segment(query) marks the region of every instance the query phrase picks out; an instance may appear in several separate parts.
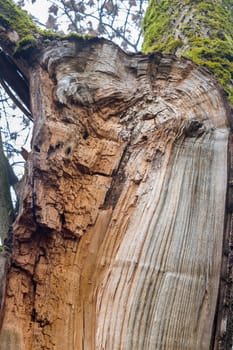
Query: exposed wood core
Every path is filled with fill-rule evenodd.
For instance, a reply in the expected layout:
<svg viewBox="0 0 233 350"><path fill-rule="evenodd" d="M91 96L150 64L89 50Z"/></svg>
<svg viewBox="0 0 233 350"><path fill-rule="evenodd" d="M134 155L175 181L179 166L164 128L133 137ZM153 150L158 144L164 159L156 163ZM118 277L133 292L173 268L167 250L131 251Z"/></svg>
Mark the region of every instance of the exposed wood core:
<svg viewBox="0 0 233 350"><path fill-rule="evenodd" d="M21 199L20 213L16 224L13 258L9 276L0 349L113 350L185 350L211 350L215 341L211 337L214 327L221 274L227 182L229 123L229 111L222 91L211 74L188 60L159 55L128 55L105 39L85 43L59 42L36 58L30 76L32 114L35 120L34 134ZM224 336L227 327L221 326L220 336Z"/></svg>

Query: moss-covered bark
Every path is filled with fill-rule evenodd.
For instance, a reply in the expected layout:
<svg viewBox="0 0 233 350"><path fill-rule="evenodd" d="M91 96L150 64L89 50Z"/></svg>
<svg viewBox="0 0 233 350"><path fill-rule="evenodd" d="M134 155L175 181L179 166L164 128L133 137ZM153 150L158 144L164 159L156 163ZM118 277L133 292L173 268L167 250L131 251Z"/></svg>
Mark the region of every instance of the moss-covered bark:
<svg viewBox="0 0 233 350"><path fill-rule="evenodd" d="M182 0L151 0L143 23L144 35L143 51L147 53L155 51L160 51L164 53L173 53L184 56L191 59L198 64L205 66L211 70L227 92L231 103L233 103L233 87L232 83L233 71L233 0L210 0L204 1Z"/></svg>
<svg viewBox="0 0 233 350"><path fill-rule="evenodd" d="M33 22L27 14L27 13L14 4L14 2L10 0L0 0L0 45L4 47L4 49L7 47L11 53L15 51L19 48L21 44L26 43L24 41L36 44L36 33L38 33L39 29Z"/></svg>
<svg viewBox="0 0 233 350"><path fill-rule="evenodd" d="M71 33L68 35L61 35L50 30L43 30L36 25L32 20L28 14L20 8L11 0L0 0L0 47L2 47L11 55L18 53L32 47L43 46L48 45L51 41L59 39L67 39L80 38L85 40L91 38L87 35L80 35L76 33Z"/></svg>

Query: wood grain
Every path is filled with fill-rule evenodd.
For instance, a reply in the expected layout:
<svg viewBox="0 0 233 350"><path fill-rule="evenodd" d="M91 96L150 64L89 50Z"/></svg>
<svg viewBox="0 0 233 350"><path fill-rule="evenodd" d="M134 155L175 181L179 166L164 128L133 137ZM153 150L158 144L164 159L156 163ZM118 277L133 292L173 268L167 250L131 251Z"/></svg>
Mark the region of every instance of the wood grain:
<svg viewBox="0 0 233 350"><path fill-rule="evenodd" d="M209 350L212 346L222 263L228 164L229 108L222 91L211 74L188 60L159 55L127 54L109 42L99 39L89 43L67 42L45 49L44 53L35 58L34 69L31 73L32 109L35 122L32 151L29 156L25 190L21 192L21 209L15 228L15 240L13 262L9 276L10 293L6 299L5 316L1 338L4 350L9 348L9 332L19 339L19 349L95 350Z"/></svg>

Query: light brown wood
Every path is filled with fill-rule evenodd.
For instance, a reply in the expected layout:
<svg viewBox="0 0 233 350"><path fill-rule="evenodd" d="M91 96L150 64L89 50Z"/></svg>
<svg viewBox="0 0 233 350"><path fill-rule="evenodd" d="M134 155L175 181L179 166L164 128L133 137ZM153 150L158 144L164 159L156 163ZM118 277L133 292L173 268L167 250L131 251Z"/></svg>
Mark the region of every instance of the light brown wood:
<svg viewBox="0 0 233 350"><path fill-rule="evenodd" d="M87 42L61 42L34 59L34 67L30 74L32 110L35 122L31 153L28 158L27 172L22 187L20 212L15 228L14 254L9 276L0 349L113 350L184 350L210 350L213 342L212 335L221 273L228 162L227 155L229 128L228 119L229 115L228 106L221 89L209 72L184 59L161 55L147 56L140 54L128 55L109 42L100 39Z"/></svg>

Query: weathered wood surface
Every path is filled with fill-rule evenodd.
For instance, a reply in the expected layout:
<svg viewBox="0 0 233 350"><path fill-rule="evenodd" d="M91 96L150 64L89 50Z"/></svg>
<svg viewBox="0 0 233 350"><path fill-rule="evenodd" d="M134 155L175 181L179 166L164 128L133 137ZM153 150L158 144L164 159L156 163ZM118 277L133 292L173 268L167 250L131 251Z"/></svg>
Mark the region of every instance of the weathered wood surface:
<svg viewBox="0 0 233 350"><path fill-rule="evenodd" d="M9 275L0 349L113 350L184 350L210 350L213 346L212 332L214 328L222 265L225 211L228 165L229 110L221 89L209 72L198 67L190 61L169 56L136 54L128 55L112 44L103 40L86 42L63 42L49 49L39 56L35 54L30 77L32 111L35 121L32 149L28 162L19 217L15 226L15 238L12 264ZM225 330L222 323L220 327L223 337Z"/></svg>

